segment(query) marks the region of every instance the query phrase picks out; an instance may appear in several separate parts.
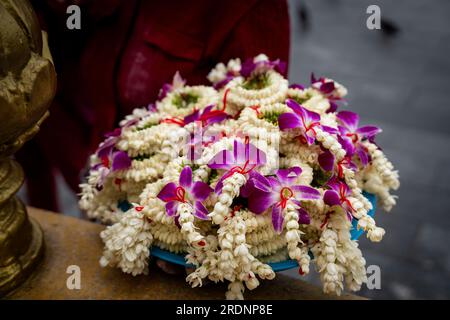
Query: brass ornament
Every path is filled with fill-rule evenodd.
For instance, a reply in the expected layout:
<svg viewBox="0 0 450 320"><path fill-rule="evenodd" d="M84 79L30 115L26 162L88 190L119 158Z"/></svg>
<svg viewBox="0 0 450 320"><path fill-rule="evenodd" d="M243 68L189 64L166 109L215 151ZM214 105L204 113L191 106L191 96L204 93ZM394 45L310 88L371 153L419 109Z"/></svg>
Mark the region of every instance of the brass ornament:
<svg viewBox="0 0 450 320"><path fill-rule="evenodd" d="M48 115L48 109L56 91L56 75L47 46L45 37L42 33L32 7L27 0L0 0L0 296L4 295L22 283L32 272L42 256L44 247L43 234L37 222L29 217L25 206L15 195L23 183L24 179L23 171L19 164L12 158L13 154L28 140L36 134L40 125Z"/></svg>

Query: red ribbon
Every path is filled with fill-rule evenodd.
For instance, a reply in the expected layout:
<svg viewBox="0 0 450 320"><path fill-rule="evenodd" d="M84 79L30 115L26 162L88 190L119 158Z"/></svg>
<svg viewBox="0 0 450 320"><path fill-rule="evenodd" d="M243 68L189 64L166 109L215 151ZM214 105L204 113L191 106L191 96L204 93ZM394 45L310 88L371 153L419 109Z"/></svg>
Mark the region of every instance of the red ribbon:
<svg viewBox="0 0 450 320"><path fill-rule="evenodd" d="M252 171L256 166L256 164L248 168L247 167L249 163L249 160L247 160L244 165L243 167L239 166L235 166L233 167L224 175L224 179L226 179L230 177L236 173L239 173L244 175Z"/></svg>
<svg viewBox="0 0 450 320"><path fill-rule="evenodd" d="M104 167L109 168L110 166L110 162L108 157L105 156L101 158L101 161Z"/></svg>
<svg viewBox="0 0 450 320"><path fill-rule="evenodd" d="M206 126L207 121L211 118L220 115L226 115L226 113L222 110L214 110L207 113L208 114L203 114L200 116L199 121L201 121L203 126Z"/></svg>
<svg viewBox="0 0 450 320"><path fill-rule="evenodd" d="M172 118L167 118L160 121L160 123L169 123L178 125L184 127L185 125L185 123L183 119L176 118L174 117L170 117Z"/></svg>
<svg viewBox="0 0 450 320"><path fill-rule="evenodd" d="M346 197L343 185L340 185L339 192L340 190L340 200L342 203L346 203L350 208L353 213L355 211L351 203L347 197Z"/></svg>
<svg viewBox="0 0 450 320"><path fill-rule="evenodd" d="M347 138L348 137L351 137L352 142L355 143L359 140L359 137L357 133L346 133Z"/></svg>
<svg viewBox="0 0 450 320"><path fill-rule="evenodd" d="M227 98L227 96L230 90L230 88L226 89L226 90L224 94L223 101L223 106L221 110L224 111L226 110Z"/></svg>
<svg viewBox="0 0 450 320"><path fill-rule="evenodd" d="M261 114L261 113L259 109L260 109L260 106L258 105L254 105L256 106L250 106L250 108L254 110L256 113L259 118Z"/></svg>
<svg viewBox="0 0 450 320"><path fill-rule="evenodd" d="M186 203L185 196L186 192L184 188L180 186L177 186L175 190L175 197L169 198L166 202L174 201L183 202L181 203Z"/></svg>
<svg viewBox="0 0 450 320"><path fill-rule="evenodd" d="M327 212L326 216L323 222L320 227L321 230L328 222L329 218L332 212L333 214L334 212L335 211L330 211L328 212Z"/></svg>
<svg viewBox="0 0 450 320"><path fill-rule="evenodd" d="M350 160L347 156L340 161L338 163L338 174L339 178L343 179L343 172L344 166L350 164Z"/></svg>
<svg viewBox="0 0 450 320"><path fill-rule="evenodd" d="M284 209L286 208L287 202L294 194L292 190L293 189L291 189L287 187L283 187L280 191L280 195L281 201L277 204L280 206ZM289 192L288 193L287 196L285 195L285 191Z"/></svg>

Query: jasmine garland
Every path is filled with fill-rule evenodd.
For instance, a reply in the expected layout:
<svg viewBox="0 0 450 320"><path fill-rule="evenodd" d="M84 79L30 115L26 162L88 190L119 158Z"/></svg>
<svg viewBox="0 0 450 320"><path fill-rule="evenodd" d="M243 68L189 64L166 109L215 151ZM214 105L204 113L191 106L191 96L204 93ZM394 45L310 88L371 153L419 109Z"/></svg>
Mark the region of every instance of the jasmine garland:
<svg viewBox="0 0 450 320"><path fill-rule="evenodd" d="M147 272L151 247L156 246L172 252L186 255L186 261L197 268L185 278L194 287L201 287L204 279L229 282L226 299L243 299L244 289L253 290L264 279L273 279L276 275L267 263L291 259L298 261L300 274L308 274L312 262L321 276L324 292L340 294L343 289L358 290L366 280L365 261L356 241L350 239L351 221L357 219L357 227L364 229L370 241L380 242L385 232L368 213L372 205L362 194L363 190L375 194L382 208L389 212L396 203L396 197L390 193L399 187L398 173L375 142L375 136L382 131L374 126L359 126L359 116L351 111L341 110L347 90L332 79L311 77L311 86L291 84L282 76L286 65L279 60L271 61L263 54L242 63L238 58L217 66L207 75L213 86L188 86L177 72L172 83L164 85L156 102L135 110L120 123L120 127L108 134L90 160L90 171L85 183L81 184L80 206L88 215L109 225L100 235L105 244L101 265L121 268L123 272L135 275Z"/></svg>

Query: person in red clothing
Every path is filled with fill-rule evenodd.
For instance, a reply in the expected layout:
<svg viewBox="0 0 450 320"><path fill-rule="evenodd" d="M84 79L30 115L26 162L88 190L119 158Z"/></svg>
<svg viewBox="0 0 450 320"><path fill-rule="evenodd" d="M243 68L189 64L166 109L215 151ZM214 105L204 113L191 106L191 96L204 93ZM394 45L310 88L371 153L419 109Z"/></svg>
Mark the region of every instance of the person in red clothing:
<svg viewBox="0 0 450 320"><path fill-rule="evenodd" d="M31 205L57 211L55 183L53 173L58 169L75 192L89 155L103 139L104 133L111 131L123 117L134 109L155 101L162 85L170 81L177 70L191 84L207 83L206 75L217 63L238 57L242 60L264 53L271 58L288 62L290 32L288 8L286 0L237 0L217 1L201 0L191 1L85 0L71 1L49 0L32 1L43 28L48 32L49 42L58 76L58 91L50 110L51 116L43 125L40 133L21 150L17 157L26 170L29 199ZM66 9L72 3L81 7L81 30L69 30L66 26Z"/></svg>

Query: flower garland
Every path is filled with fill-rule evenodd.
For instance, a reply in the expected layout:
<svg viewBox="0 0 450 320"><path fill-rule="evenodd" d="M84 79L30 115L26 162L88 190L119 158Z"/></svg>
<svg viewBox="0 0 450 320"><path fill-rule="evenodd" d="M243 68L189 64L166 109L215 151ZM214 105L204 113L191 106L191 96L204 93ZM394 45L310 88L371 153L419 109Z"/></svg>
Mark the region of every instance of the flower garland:
<svg viewBox="0 0 450 320"><path fill-rule="evenodd" d="M363 190L375 194L382 207L388 212L396 204L396 197L390 193L399 187L398 173L374 141L381 129L373 126L359 126L358 114L344 110L346 89L331 79L312 76L310 85L289 84L283 76L286 65L279 60L271 61L263 54L242 63L238 58L217 66L207 75L213 86L188 86L177 72L171 83L164 85L156 101L145 107L136 109L121 122L119 128L108 134L90 159L91 167L86 181L81 184L80 206L88 215L110 225L100 234L105 246L100 262L102 266L114 266L134 275L146 273L152 245L176 253L186 255L186 261L196 267L185 279L193 287L201 287L206 279L215 282L229 281L226 299L243 299L244 289L253 290L264 279L273 279L276 275L267 263L291 259L298 261L300 274L308 274L313 263L320 275L325 293L340 294L345 287L357 291L366 280L365 261L356 241L350 239L351 221L357 218L357 227L365 230L369 239L378 243L386 232L367 214L373 205L363 196Z"/></svg>

